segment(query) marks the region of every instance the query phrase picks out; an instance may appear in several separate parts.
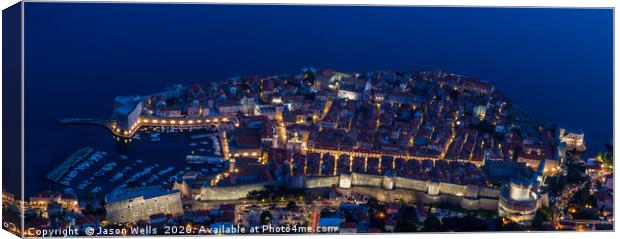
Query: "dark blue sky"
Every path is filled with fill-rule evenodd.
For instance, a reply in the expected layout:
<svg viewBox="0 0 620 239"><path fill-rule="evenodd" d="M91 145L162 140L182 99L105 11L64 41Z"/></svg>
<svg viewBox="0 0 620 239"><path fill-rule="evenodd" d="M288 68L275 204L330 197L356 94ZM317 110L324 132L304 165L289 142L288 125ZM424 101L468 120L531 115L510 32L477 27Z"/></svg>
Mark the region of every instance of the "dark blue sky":
<svg viewBox="0 0 620 239"><path fill-rule="evenodd" d="M613 50L612 33L613 11L608 9L534 9L375 7L301 6L255 6L120 4L72 4L26 3L25 23L27 123L26 144L32 147L27 151L37 161L50 156L50 149L59 156L68 154L40 135L44 132L67 134L67 129L56 126L55 119L60 116L86 116L109 117L112 107L112 100L115 95L145 94L158 91L170 84L220 80L226 77L246 74L295 73L305 66L326 67L344 71L431 69L437 68L494 82L497 88L536 118L558 123L572 129L583 129L590 147L599 149L612 138Z"/></svg>

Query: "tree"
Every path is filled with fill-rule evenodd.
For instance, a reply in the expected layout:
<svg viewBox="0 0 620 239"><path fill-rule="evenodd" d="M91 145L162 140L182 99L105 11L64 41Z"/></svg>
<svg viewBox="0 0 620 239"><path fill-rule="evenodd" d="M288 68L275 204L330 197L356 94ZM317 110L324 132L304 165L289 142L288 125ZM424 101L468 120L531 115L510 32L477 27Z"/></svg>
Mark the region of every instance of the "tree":
<svg viewBox="0 0 620 239"><path fill-rule="evenodd" d="M611 167L614 165L613 160L613 154L608 151L609 152L600 152L596 154L596 158L601 161L604 166L607 167Z"/></svg>
<svg viewBox="0 0 620 239"><path fill-rule="evenodd" d="M397 232L416 232L417 230L416 224L411 219L407 218L398 218L397 223L395 230Z"/></svg>
<svg viewBox="0 0 620 239"><path fill-rule="evenodd" d="M87 203L82 211L82 214L87 215L95 215L96 213L95 209L91 203Z"/></svg>
<svg viewBox="0 0 620 239"><path fill-rule="evenodd" d="M258 200L260 199L262 195L261 191L255 190L251 190L253 191L248 192L247 198L249 199Z"/></svg>
<svg viewBox="0 0 620 239"><path fill-rule="evenodd" d="M505 218L498 217L496 220L496 228L501 231L521 231L523 230L522 226L515 222L509 220Z"/></svg>
<svg viewBox="0 0 620 239"><path fill-rule="evenodd" d="M260 218L262 225L269 225L271 223L272 215L269 210L265 210L261 213Z"/></svg>
<svg viewBox="0 0 620 239"><path fill-rule="evenodd" d="M303 79L306 80L314 81L315 77L315 73L313 71L309 70L308 70L304 72Z"/></svg>
<svg viewBox="0 0 620 239"><path fill-rule="evenodd" d="M287 210L292 210L297 209L297 205L295 201L289 201L287 205Z"/></svg>
<svg viewBox="0 0 620 239"><path fill-rule="evenodd" d="M433 215L429 215L426 219L423 224L422 231L427 232L438 232L443 231L443 227L440 221L437 217Z"/></svg>
<svg viewBox="0 0 620 239"><path fill-rule="evenodd" d="M464 217L448 217L443 219L442 222L444 230L451 231L461 232L476 231L483 231L486 229L486 225L484 221L472 215L468 215Z"/></svg>
<svg viewBox="0 0 620 239"><path fill-rule="evenodd" d="M583 163L579 163L573 160L574 161L572 161L568 163L567 182L570 183L577 183L581 182L586 179L585 178L585 166Z"/></svg>
<svg viewBox="0 0 620 239"><path fill-rule="evenodd" d="M370 209L377 210L381 209L379 202L376 198L370 198L367 203L367 204L369 208Z"/></svg>
<svg viewBox="0 0 620 239"><path fill-rule="evenodd" d="M532 222L532 228L537 231L542 231L546 230L545 226L544 225L545 222L548 222L553 220L553 213L551 209L547 207L543 207L545 208L540 208L536 213L533 221Z"/></svg>
<svg viewBox="0 0 620 239"><path fill-rule="evenodd" d="M450 93L450 99L454 101L456 101L458 98L460 94L460 92L456 90L451 90Z"/></svg>

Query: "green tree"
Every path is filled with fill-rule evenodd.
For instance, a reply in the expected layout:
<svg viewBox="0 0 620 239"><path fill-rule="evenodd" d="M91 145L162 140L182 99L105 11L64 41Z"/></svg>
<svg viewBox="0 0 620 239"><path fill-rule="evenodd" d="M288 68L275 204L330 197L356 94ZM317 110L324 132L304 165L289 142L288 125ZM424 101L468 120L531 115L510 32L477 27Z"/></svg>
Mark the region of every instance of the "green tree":
<svg viewBox="0 0 620 239"><path fill-rule="evenodd" d="M613 153L609 152L598 152L595 157L602 162L602 164L606 167L613 167L614 164L613 159Z"/></svg>
<svg viewBox="0 0 620 239"><path fill-rule="evenodd" d="M533 221L532 222L532 228L537 231L541 231L546 230L545 226L544 225L545 222L549 222L553 220L553 213L551 209L552 208L545 207L544 208L540 208L536 213Z"/></svg>
<svg viewBox="0 0 620 239"><path fill-rule="evenodd" d="M407 218L398 218L397 220L397 224L395 228L395 231L398 232L415 232L417 231L417 227L415 223L411 219Z"/></svg>
<svg viewBox="0 0 620 239"><path fill-rule="evenodd" d="M297 209L297 205L295 201L289 201L287 205L287 209L290 210L292 210Z"/></svg>
<svg viewBox="0 0 620 239"><path fill-rule="evenodd" d="M440 220L435 216L433 215L429 215L425 220L423 224L422 231L427 232L439 232L443 231L443 227Z"/></svg>
<svg viewBox="0 0 620 239"><path fill-rule="evenodd" d="M497 227L499 231L521 231L525 229L520 225L517 223L504 218L498 217L496 220L496 229Z"/></svg>
<svg viewBox="0 0 620 239"><path fill-rule="evenodd" d="M262 225L269 225L271 223L272 215L269 210L265 210L261 213L260 218Z"/></svg>
<svg viewBox="0 0 620 239"><path fill-rule="evenodd" d="M461 232L476 231L484 231L486 228L485 222L472 215L468 215L464 217L451 217L443 218L442 222L444 230L449 231Z"/></svg>

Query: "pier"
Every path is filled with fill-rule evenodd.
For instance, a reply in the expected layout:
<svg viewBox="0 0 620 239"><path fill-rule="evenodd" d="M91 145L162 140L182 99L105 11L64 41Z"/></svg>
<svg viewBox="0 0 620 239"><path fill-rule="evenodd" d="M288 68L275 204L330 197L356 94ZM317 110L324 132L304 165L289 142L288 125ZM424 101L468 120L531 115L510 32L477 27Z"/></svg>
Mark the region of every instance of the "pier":
<svg viewBox="0 0 620 239"><path fill-rule="evenodd" d="M67 157L65 161L64 161L53 170L46 175L47 178L55 182L56 182L72 167L78 163L91 153L92 153L93 149L94 148L88 147L79 150L74 153L68 157Z"/></svg>
<svg viewBox="0 0 620 239"><path fill-rule="evenodd" d="M127 129L124 129L120 127L118 122L114 120L108 120L89 118L62 118L57 121L61 124L70 124L93 125L103 127L107 129L115 136L125 138L130 138L142 127L146 126L147 127L179 127L188 128L210 126L217 126L222 123L229 123L236 117L232 115L219 115L217 116L193 117L180 117L176 118L170 117L163 117L145 116L138 119L134 125Z"/></svg>

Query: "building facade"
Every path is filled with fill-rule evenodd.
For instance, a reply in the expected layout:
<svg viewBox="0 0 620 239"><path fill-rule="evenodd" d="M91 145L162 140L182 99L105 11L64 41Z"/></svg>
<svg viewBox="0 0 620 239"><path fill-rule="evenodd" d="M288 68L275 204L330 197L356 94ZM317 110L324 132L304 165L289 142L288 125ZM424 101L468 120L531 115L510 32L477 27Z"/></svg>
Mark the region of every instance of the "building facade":
<svg viewBox="0 0 620 239"><path fill-rule="evenodd" d="M106 196L106 219L111 223L121 223L134 222L142 220L148 220L151 215L160 214L164 214L177 215L183 213L181 198L181 193L177 190L167 191L160 187L146 187L142 188L130 188L117 190Z"/></svg>

